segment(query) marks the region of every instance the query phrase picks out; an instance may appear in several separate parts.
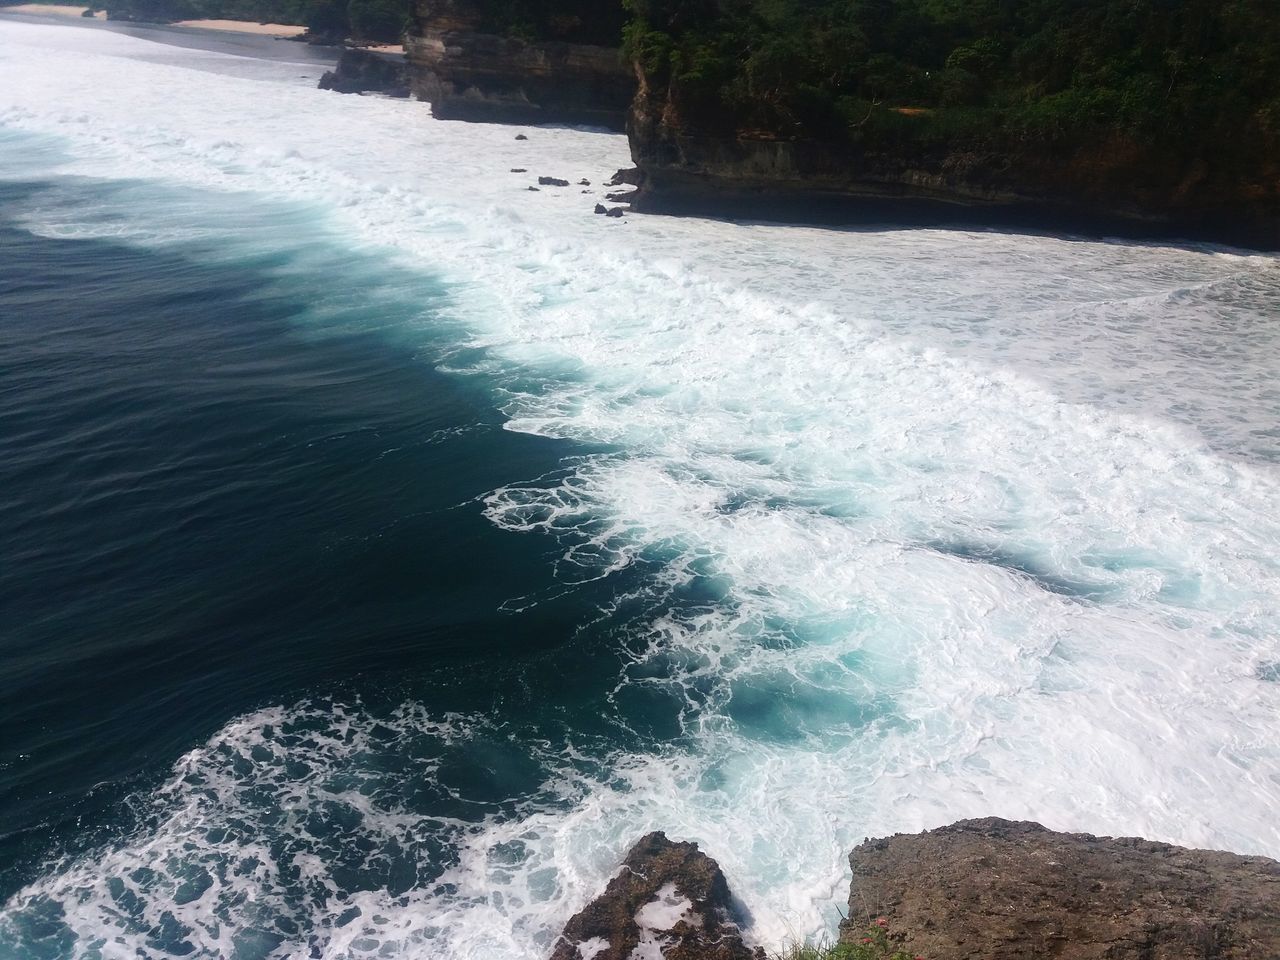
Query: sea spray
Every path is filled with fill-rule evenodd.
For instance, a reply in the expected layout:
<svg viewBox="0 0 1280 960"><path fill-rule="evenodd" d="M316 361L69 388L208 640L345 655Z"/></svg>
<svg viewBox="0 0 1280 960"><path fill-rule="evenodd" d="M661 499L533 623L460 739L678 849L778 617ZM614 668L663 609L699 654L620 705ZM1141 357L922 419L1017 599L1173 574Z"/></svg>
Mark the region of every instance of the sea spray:
<svg viewBox="0 0 1280 960"><path fill-rule="evenodd" d="M843 856L860 838L987 814L1276 855L1280 756L1274 737L1280 690L1260 666L1278 660L1280 474L1273 373L1280 348L1280 276L1273 258L1226 250L958 231L833 231L687 220L593 218L578 191L528 193L511 168L594 182L627 160L622 138L574 130L536 130L517 143L508 128L432 122L422 105L337 97L291 85L146 62L139 40L4 24L0 125L56 138L67 159L60 174L274 196L318 212L355 247L445 278L450 303L431 331L456 344L447 368L488 388L513 431L580 442L595 451L488 493L483 506L499 528L560 543L559 582L605 584L599 616L617 668L586 695L619 731L613 740L540 725L515 728L537 782L466 822L330 791L324 781L360 768L356 747L388 720L350 704L284 706L239 718L177 766L148 825L98 857L57 864L8 904L4 931L56 903L85 954L96 940L138 946L168 911L197 951L238 955L540 957L563 920L593 894L631 840L653 827L697 841L726 868L765 944L830 928L844 879ZM136 882L129 890L146 922L123 920L115 887L163 847L181 874L204 856L179 852L210 815L248 823L247 837L275 829L251 783L293 783L268 744L278 723L327 724L345 732L294 788L300 818L334 803L360 838L425 866L411 887L375 871L364 889L344 888L338 849L292 844L252 851L229 833L214 859L256 861L175 912L177 878ZM156 227L163 215L141 208L123 213L118 237L145 245L191 240ZM455 722L412 700L402 706L404 736L431 740ZM263 906L254 942L234 942L225 915L245 897ZM188 769L208 757L227 787L211 797L188 785ZM58 217L35 206L24 221L32 231L65 231ZM509 722L498 711L465 718L472 729Z"/></svg>

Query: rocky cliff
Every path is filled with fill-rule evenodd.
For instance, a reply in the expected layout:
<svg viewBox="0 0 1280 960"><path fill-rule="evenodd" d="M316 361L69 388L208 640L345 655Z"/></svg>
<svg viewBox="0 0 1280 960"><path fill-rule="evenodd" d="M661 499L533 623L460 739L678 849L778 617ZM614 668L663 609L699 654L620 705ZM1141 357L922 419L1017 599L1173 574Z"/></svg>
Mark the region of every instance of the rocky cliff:
<svg viewBox="0 0 1280 960"><path fill-rule="evenodd" d="M1036 824L991 818L961 822L925 833L867 841L850 854L853 875L844 940L856 943L869 917L883 916L906 952L936 960L1041 960L1278 960L1280 956L1280 863L1265 858L1189 849L1139 839L1056 833Z"/></svg>
<svg viewBox="0 0 1280 960"><path fill-rule="evenodd" d="M622 129L636 82L617 46L585 41L620 37L620 31L584 28L580 18L566 17L532 28L522 22L520 31L503 33L503 21L486 15L485 5L474 0L415 0L406 45L414 96L430 102L438 118L511 123L567 123Z"/></svg>
<svg viewBox="0 0 1280 960"><path fill-rule="evenodd" d="M358 48L348 48L343 50L333 70L324 73L319 82L319 88L346 94L378 93L393 97L409 97L409 68L403 55Z"/></svg>
<svg viewBox="0 0 1280 960"><path fill-rule="evenodd" d="M645 177L635 208L644 212L698 214L836 224L864 222L1004 224L1142 236L1185 235L1271 249L1280 248L1280 156L1262 153L1247 168L1206 156L1187 158L1119 136L1069 146L962 139L929 145L861 144L811 138L788 138L757 130L725 130L720 122L709 125L687 111L680 97L640 70L640 87L628 123L633 160Z"/></svg>
<svg viewBox="0 0 1280 960"><path fill-rule="evenodd" d="M1078 228L1193 235L1268 247L1280 247L1280 25L1267 1L1162 0L1020 0L1010 3L939 4L930 0L858 3L835 0L744 0L732 5L701 0L634 0L628 47L639 73L639 91L628 123L634 159L647 178L637 209L815 220L1021 221L1056 230Z"/></svg>
<svg viewBox="0 0 1280 960"><path fill-rule="evenodd" d="M990 819L964 821L926 833L866 841L850 855L853 876L840 947L822 956L852 958L901 956L948 960L1280 960L1280 863L1265 858L1189 849L1139 839L1056 833L1037 824ZM734 901L719 866L690 842L675 843L658 833L646 835L632 848L603 893L568 922L550 960L764 960L764 950L745 943L736 923Z"/></svg>

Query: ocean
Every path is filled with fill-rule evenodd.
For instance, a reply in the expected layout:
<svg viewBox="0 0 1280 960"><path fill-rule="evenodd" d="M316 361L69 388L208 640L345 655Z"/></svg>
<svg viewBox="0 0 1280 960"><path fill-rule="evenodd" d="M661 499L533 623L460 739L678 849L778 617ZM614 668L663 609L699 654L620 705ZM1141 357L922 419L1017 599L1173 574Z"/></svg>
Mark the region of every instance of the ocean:
<svg viewBox="0 0 1280 960"><path fill-rule="evenodd" d="M992 814L1064 828L1280 857L1280 260L1234 248L966 229L826 228L591 213L606 178L628 163L626 138L593 130L435 122L424 104L316 91L325 62L293 43L157 32L0 20L0 958L538 958L645 831L696 841L721 863L749 918L748 936L769 948L833 932L848 887L847 853L859 840ZM540 174L576 185L529 191Z"/></svg>

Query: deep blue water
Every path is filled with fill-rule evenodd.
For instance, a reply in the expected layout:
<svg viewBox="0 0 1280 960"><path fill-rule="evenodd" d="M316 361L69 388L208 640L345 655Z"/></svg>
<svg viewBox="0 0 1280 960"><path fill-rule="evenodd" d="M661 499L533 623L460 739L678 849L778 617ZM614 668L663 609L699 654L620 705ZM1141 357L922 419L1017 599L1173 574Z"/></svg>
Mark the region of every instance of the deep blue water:
<svg viewBox="0 0 1280 960"><path fill-rule="evenodd" d="M544 476L577 451L568 444L505 431L490 392L435 368L450 353L447 341L402 336L405 329L428 330L445 294L430 277L404 273L320 240L239 255L199 242L156 249L100 239L54 239L34 234L6 211L74 207L117 187L69 180L0 184L0 606L2 610L0 695L0 899L10 896L57 859L119 841L151 814L123 801L160 783L180 756L246 710L316 698L390 711L411 698L437 713L477 711L547 733L571 723L579 732L601 726L599 692L618 664L595 619L604 587L554 588L555 542L501 531L483 518L480 497L505 483ZM446 759L421 809L473 818L535 789L545 771L504 733ZM401 743L378 762L408 763ZM414 868L432 872L432 853L418 852Z"/></svg>
<svg viewBox="0 0 1280 960"><path fill-rule="evenodd" d="M768 949L833 930L857 841L976 815L1039 819L1053 827L1275 854L1277 542L1275 452L1276 262L1222 251L939 231L812 231L698 221L573 219L554 196L504 187L512 147L567 167L580 148L605 157L620 141L549 129L515 145L508 129L431 124L420 107L315 92L312 62L254 60L254 44L200 38L196 52L92 30L0 25L0 602L0 960L194 957L240 960L543 958L567 918L595 893L634 838L654 828L704 845L756 920L747 931Z"/></svg>

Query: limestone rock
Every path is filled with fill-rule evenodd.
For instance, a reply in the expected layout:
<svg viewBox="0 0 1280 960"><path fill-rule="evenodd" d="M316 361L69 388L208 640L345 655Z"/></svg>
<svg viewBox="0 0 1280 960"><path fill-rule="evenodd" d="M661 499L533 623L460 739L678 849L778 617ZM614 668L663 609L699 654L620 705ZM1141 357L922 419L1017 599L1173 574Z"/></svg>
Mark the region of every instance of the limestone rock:
<svg viewBox="0 0 1280 960"><path fill-rule="evenodd" d="M485 5L471 0L410 0L411 23L405 41L415 97L430 102L436 118L505 123L570 123L622 129L637 81L616 45L621 39L621 22L616 32L570 31L562 35L525 39L486 32Z"/></svg>
<svg viewBox="0 0 1280 960"><path fill-rule="evenodd" d="M630 960L634 955L672 960L765 960L763 951L746 947L734 918L728 885L717 863L689 842L676 843L657 831L636 842L603 894L570 919L555 946L550 960Z"/></svg>
<svg viewBox="0 0 1280 960"><path fill-rule="evenodd" d="M343 51L334 69L323 74L318 88L343 93L380 93L394 97L409 97L409 77L407 63L402 55L393 54L354 48L350 48Z"/></svg>
<svg viewBox="0 0 1280 960"><path fill-rule="evenodd" d="M626 185L639 186L643 180L643 175L639 168L627 168L616 171L612 178L603 185L611 187Z"/></svg>
<svg viewBox="0 0 1280 960"><path fill-rule="evenodd" d="M991 818L961 822L924 833L866 841L849 856L853 871L848 920L841 931L845 942L858 942L870 918L886 917L891 934L908 954L934 960L1274 960L1280 959L1280 863L1265 858L1189 849L1139 839L1056 833L1037 824Z"/></svg>

